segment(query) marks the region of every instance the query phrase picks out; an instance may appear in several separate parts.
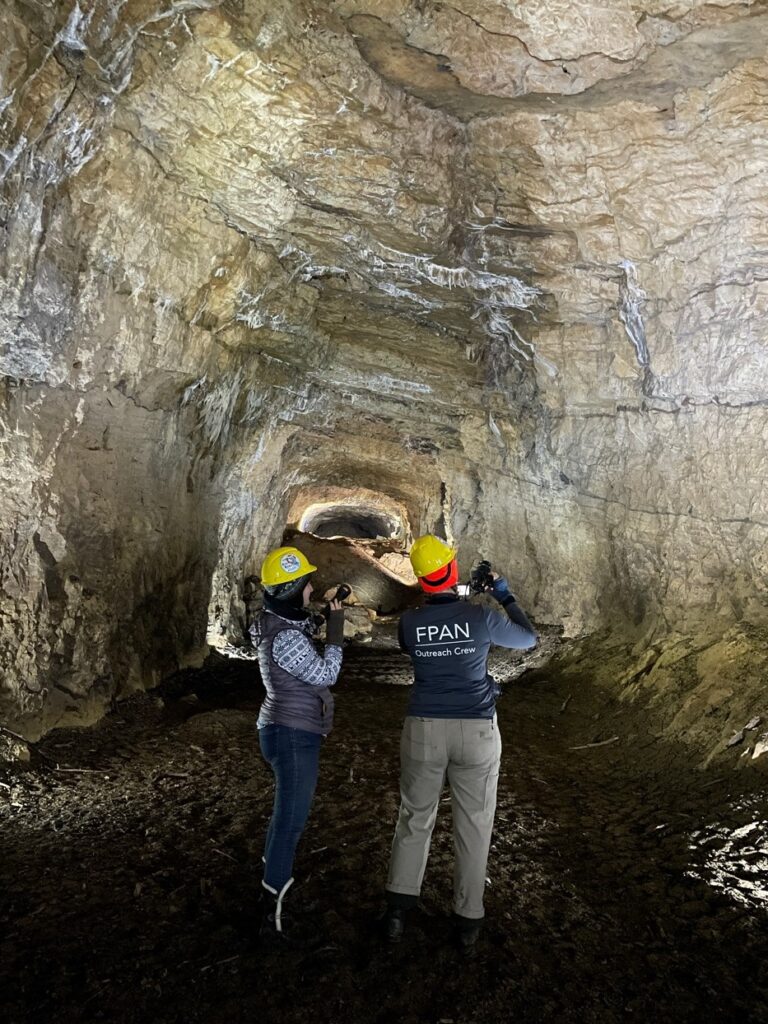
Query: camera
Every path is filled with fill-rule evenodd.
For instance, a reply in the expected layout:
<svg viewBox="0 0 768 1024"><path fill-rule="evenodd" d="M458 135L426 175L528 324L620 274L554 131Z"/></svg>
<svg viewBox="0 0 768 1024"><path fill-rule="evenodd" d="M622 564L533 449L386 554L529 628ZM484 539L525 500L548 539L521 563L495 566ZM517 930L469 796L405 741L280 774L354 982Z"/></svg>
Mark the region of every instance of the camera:
<svg viewBox="0 0 768 1024"><path fill-rule="evenodd" d="M320 630L326 623L331 612L330 601L324 605L321 612L313 615L312 618L314 625L316 631ZM348 598L352 592L351 588L346 584L340 584L330 599L342 602Z"/></svg>
<svg viewBox="0 0 768 1024"><path fill-rule="evenodd" d="M472 594L478 594L484 593L487 589L492 587L494 582L491 564L486 560L482 560L471 570L469 588Z"/></svg>
<svg viewBox="0 0 768 1024"><path fill-rule="evenodd" d="M350 596L352 592L350 587L346 584L341 584L337 589L331 600L342 602ZM331 612L330 603L325 605L323 613L324 619L327 619Z"/></svg>

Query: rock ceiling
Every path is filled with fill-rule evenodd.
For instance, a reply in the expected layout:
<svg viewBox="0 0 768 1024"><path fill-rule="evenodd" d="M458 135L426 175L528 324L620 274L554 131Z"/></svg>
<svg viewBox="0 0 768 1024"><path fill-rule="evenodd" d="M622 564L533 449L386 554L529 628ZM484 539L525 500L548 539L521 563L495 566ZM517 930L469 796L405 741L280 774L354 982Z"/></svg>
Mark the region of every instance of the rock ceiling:
<svg viewBox="0 0 768 1024"><path fill-rule="evenodd" d="M2 491L0 495L0 662L9 717L29 731L96 714L112 696L149 683L204 648L207 608L215 628L229 629L242 608L240 582L280 534L297 499L370 490L401 506L412 529L442 528L459 543L465 569L478 551L504 564L534 615L574 633L604 625L676 629L762 617L765 595L768 261L768 3L661 0L511 0L286 2L282 0L9 0L0 13L0 289Z"/></svg>

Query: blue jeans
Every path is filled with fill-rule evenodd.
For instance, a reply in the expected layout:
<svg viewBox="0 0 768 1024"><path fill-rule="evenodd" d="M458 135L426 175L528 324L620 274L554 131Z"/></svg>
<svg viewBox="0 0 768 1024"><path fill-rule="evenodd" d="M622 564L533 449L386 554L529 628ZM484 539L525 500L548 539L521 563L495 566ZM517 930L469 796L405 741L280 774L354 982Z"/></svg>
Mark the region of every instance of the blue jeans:
<svg viewBox="0 0 768 1024"><path fill-rule="evenodd" d="M277 724L269 724L259 728L259 740L262 753L275 775L275 794L272 815L268 827L265 845L264 882L279 892L292 876L295 852L310 812L319 771L319 756L323 735Z"/></svg>

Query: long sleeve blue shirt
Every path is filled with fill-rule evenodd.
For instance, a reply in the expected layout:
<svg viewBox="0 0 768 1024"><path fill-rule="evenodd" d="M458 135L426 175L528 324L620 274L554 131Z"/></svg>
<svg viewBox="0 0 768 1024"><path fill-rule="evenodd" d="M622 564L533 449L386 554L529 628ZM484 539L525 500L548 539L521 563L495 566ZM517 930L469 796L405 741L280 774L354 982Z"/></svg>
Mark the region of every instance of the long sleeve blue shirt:
<svg viewBox="0 0 768 1024"><path fill-rule="evenodd" d="M403 613L399 625L399 644L411 656L414 673L414 683L407 714L427 718L493 718L497 689L487 670L488 655L492 644L508 648L527 649L535 646L537 639L535 630L512 596L506 598L498 610L486 605L468 603L453 593L432 596L425 606Z"/></svg>

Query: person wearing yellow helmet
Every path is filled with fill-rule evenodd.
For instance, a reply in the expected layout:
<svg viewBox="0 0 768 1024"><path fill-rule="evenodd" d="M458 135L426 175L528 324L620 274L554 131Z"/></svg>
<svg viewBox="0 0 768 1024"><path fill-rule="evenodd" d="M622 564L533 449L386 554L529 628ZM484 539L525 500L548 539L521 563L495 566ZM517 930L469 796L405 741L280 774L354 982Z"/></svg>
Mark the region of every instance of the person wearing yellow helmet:
<svg viewBox="0 0 768 1024"><path fill-rule="evenodd" d="M439 538L430 534L418 538L411 547L410 558L411 564L423 590L427 593L435 593L455 587L458 583L458 566L455 549Z"/></svg>
<svg viewBox="0 0 768 1024"><path fill-rule="evenodd" d="M261 581L266 593L283 601L300 592L309 581L309 576L317 570L316 566L312 565L300 550L294 547L281 547L272 551L266 556L261 569Z"/></svg>
<svg viewBox="0 0 768 1024"><path fill-rule="evenodd" d="M307 608L313 588L311 578L316 569L296 547L281 547L268 553L261 568L261 581L265 591L263 611L249 630L258 654L259 667L266 693L257 722L262 753L275 777L274 805L266 836L264 854L263 886L266 909L261 927L262 934L286 937L282 902L293 881L293 864L297 846L310 812L318 776L321 744L332 728L334 703L331 689L338 677L342 661L344 611L339 601L330 601L325 650L321 650L314 639L315 621Z"/></svg>
<svg viewBox="0 0 768 1024"><path fill-rule="evenodd" d="M502 608L459 599L456 549L431 533L415 540L410 553L411 564L427 597L423 607L404 612L397 628L400 648L412 657L414 681L401 739L401 806L395 833L386 888L388 940L395 942L401 938L408 910L416 904L421 889L440 798L446 776L451 790L455 854L454 893L454 916L461 948L468 953L474 949L484 915L483 897L489 848L495 810L501 743L494 707L500 690L486 668L491 645L522 649L532 648L537 642L536 632L502 577L488 570L474 576Z"/></svg>

